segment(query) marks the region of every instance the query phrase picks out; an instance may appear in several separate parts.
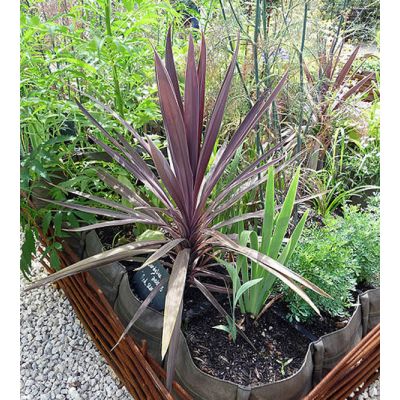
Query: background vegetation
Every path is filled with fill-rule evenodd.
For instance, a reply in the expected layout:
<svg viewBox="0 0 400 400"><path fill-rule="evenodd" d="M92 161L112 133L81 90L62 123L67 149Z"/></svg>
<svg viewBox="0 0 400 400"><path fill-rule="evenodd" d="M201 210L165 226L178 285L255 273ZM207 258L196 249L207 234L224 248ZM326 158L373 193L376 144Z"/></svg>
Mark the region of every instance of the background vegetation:
<svg viewBox="0 0 400 400"><path fill-rule="evenodd" d="M199 28L206 34L208 60L205 113L209 116L234 48L237 32L241 35L238 60L220 138L213 154L231 134L263 91L274 87L285 71L289 70L289 80L278 98L240 149L224 177L226 182L262 153L292 134L296 139L291 153L303 167L297 197L321 193L320 198L296 206L291 224L292 230L307 208L310 213L308 227L290 263L293 268L331 294L335 300L313 299L322 310L335 315L345 314L352 301L352 292L360 282L377 284L379 257L379 212L367 197L378 191L380 167L379 98L379 1L273 0L202 0L198 1L102 0L22 0L21 5L21 192L21 227L24 235L20 268L28 277L38 229L48 232L49 237L68 235L61 228L95 221L80 211L55 210L36 198L48 196L59 201L68 197L64 189L74 188L112 199L116 196L96 178L96 169L104 166L123 183L134 188L145 196L152 196L137 181L108 159L86 136L94 129L74 104L74 96L111 132L118 130L130 141L130 135L111 118L94 106L85 93L93 96L113 108L142 134L148 133L164 152L165 139L158 102L154 73L153 46L163 55L167 28L173 26L174 53L180 79L184 76L188 35L191 31L197 46L200 40ZM216 222L244 213L262 210L265 192L255 188ZM282 288L293 319L307 319L311 310L302 299ZM288 169L275 177L275 196L278 203L284 199L294 172ZM223 228L224 233L233 233L240 229L260 229L250 219L243 228L236 225ZM359 50L339 85L335 81L344 71L358 44ZM57 244L50 244L47 250L57 269ZM328 75L329 59L338 67L332 76ZM145 228L138 225L134 234L139 235ZM222 179L212 196L224 186ZM352 96L344 96L351 89Z"/></svg>

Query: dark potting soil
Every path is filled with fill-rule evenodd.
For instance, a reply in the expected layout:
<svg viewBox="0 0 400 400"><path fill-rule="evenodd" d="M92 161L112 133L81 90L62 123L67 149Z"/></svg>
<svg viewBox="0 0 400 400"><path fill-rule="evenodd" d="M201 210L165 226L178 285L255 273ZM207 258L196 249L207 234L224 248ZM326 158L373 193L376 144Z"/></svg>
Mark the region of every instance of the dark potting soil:
<svg viewBox="0 0 400 400"><path fill-rule="evenodd" d="M226 324L225 318L221 316L217 310L208 304L207 300L199 300L199 294L193 289L189 289L185 295L183 323L182 327L193 359L199 369L215 377L244 385L274 382L294 374L303 364L310 340L301 334L287 321L279 317L273 312L267 312L257 321L237 313L236 319L242 326L242 330L255 348L253 348L239 333L235 343L230 339L227 333L213 328L217 325ZM226 299L222 304L228 310L230 305ZM194 314L191 309L194 304L198 308ZM281 366L288 361L288 366Z"/></svg>
<svg viewBox="0 0 400 400"><path fill-rule="evenodd" d="M306 321L302 322L290 321L291 324L304 335L312 341L319 339L323 335L333 332L344 327L348 323L349 319L355 309L353 308L349 310L349 317L333 317L327 314L322 312L320 318L317 314ZM284 301L279 301L281 302L276 303L272 309L273 313L274 312L282 318L288 319L289 315L289 311L287 306Z"/></svg>
<svg viewBox="0 0 400 400"><path fill-rule="evenodd" d="M106 228L100 229L96 229L96 232L99 237L101 242L106 250L110 249L117 246L128 243L135 240L135 237L132 228L128 225L124 226L111 226Z"/></svg>
<svg viewBox="0 0 400 400"><path fill-rule="evenodd" d="M362 293L372 289L377 289L375 288L377 287L372 284L365 282L360 282L362 283L358 283L356 287L356 294L358 295L362 294Z"/></svg>

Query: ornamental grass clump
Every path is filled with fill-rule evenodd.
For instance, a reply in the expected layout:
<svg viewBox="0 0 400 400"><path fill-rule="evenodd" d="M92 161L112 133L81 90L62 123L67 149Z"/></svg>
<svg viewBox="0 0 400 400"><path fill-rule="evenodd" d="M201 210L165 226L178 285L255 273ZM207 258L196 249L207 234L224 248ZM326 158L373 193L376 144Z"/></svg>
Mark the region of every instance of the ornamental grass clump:
<svg viewBox="0 0 400 400"><path fill-rule="evenodd" d="M165 239L132 242L87 258L32 284L30 288L35 288L68 276L139 255L148 254L149 258L141 268L157 260L169 256L172 260L165 303L162 342L162 358L169 351L167 367L167 386L171 388L178 334L181 322L183 294L186 285L190 284L200 289L209 299L213 299L211 291L226 292L226 275L212 271L212 265L217 251L223 250L245 256L286 284L314 308L313 303L303 289L308 288L317 293L327 296L325 292L312 283L265 254L238 244L230 237L219 232L213 225L213 220L232 206L247 193L269 178L266 173L269 166L277 164L276 171L280 171L286 166L285 155L274 156L276 150L283 149L288 141L281 142L248 166L236 176L210 201L210 195L230 162L232 157L280 91L287 79L287 72L272 91L262 94L232 136L219 150L211 165L210 160L222 121L238 54L237 46L210 116L204 130L204 115L206 70L206 44L203 36L201 41L199 60L196 64L194 44L191 36L189 42L183 97L180 91L172 50L170 30L166 42L165 65L155 51L155 68L159 99L167 141L168 157L164 155L147 135L141 136L120 116L108 107L89 96L96 105L111 113L133 136L135 144L129 143L123 135L117 133L113 136L77 101L78 106L102 135L102 139L90 134L90 138L122 167L144 184L161 205L156 206L139 195L105 171L98 171L99 178L124 199L130 202L131 207L100 197L74 191L70 192L106 207L96 207L69 202L52 202L61 206L106 217L112 219L72 230L83 231L113 226L139 223L157 227L165 233ZM135 321L159 290L155 288L144 302L131 323ZM201 283L202 277L213 278L222 284ZM150 167L141 156L140 151L151 158L154 168Z"/></svg>

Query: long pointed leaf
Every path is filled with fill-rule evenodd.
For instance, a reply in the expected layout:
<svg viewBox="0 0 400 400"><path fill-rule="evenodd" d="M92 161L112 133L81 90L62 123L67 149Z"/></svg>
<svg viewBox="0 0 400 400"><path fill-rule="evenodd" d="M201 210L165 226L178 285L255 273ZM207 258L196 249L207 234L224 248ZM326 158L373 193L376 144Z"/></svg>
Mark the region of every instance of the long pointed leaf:
<svg viewBox="0 0 400 400"><path fill-rule="evenodd" d="M134 324L140 317L150 304L159 292L162 287L167 283L168 277L164 277L148 295L144 301L143 301L126 327L124 331L116 343L111 350L112 351L116 348L129 331Z"/></svg>
<svg viewBox="0 0 400 400"><path fill-rule="evenodd" d="M254 176L254 174L258 175L263 169L255 169L261 162L266 160L273 154L278 150L291 143L295 137L294 133L287 138L283 140L265 153L247 167L225 187L217 196L211 206L214 207L222 201L233 189L242 184L248 179ZM275 162L270 162L263 166L265 169L274 164L282 159L280 156Z"/></svg>
<svg viewBox="0 0 400 400"><path fill-rule="evenodd" d="M178 104L170 78L156 51L155 58L156 72L159 100L165 128L173 165L175 173L182 184L186 189L185 193L190 194L192 187L193 177L191 173L186 130L181 111ZM191 199L189 197L189 205Z"/></svg>
<svg viewBox="0 0 400 400"><path fill-rule="evenodd" d="M172 38L171 25L168 30L166 41L165 62L166 69L168 73L174 89L175 94L177 101L182 113L183 113L183 108L182 99L180 91L179 86L172 49Z"/></svg>
<svg viewBox="0 0 400 400"><path fill-rule="evenodd" d="M197 167L199 143L198 142L199 138L198 134L199 118L199 87L195 59L194 46L192 36L191 34L189 37L189 46L187 60L185 84L184 101L184 119L187 137L188 148L189 152L191 168L194 176L195 176Z"/></svg>
<svg viewBox="0 0 400 400"><path fill-rule="evenodd" d="M338 75L333 85L333 89L337 89L341 86L345 79L355 59L360 48L360 46L357 46L347 61Z"/></svg>
<svg viewBox="0 0 400 400"><path fill-rule="evenodd" d="M237 58L239 47L239 34L235 52L229 66L224 80L219 93L206 130L204 143L201 150L196 174L195 189L195 193L197 193L199 189L212 153L214 146L220 127L224 113L230 87L232 80Z"/></svg>
<svg viewBox="0 0 400 400"><path fill-rule="evenodd" d="M244 221L249 219L264 218L264 210L260 210L258 211L244 214L236 216L232 218L221 222L212 226L212 229L219 229L225 226L229 226L240 221ZM312 195L301 198L295 201L295 204L299 204L322 196L329 192L328 190ZM274 210L279 210L280 206L276 206Z"/></svg>
<svg viewBox="0 0 400 400"><path fill-rule="evenodd" d="M205 92L206 70L206 46L205 42L204 33L202 33L201 46L200 50L200 54L197 72L198 76L199 94L199 112L198 135L198 154L200 154L201 144L203 125L204 114L205 100Z"/></svg>
<svg viewBox="0 0 400 400"><path fill-rule="evenodd" d="M149 218L145 219L141 218L130 218L126 219L118 220L102 222L76 228L67 228L62 230L72 232L82 232L101 228L113 226L119 226L138 223L142 223L152 225L162 226L165 225L155 220Z"/></svg>
<svg viewBox="0 0 400 400"><path fill-rule="evenodd" d="M238 253L244 255L250 259L258 263L269 272L277 276L281 279L284 277L298 282L302 285L314 291L319 294L329 298L328 294L311 282L297 274L270 257L263 254L257 251L238 244L219 232L211 230L206 230L209 235L217 240L214 240L222 246L220 247L225 247Z"/></svg>
<svg viewBox="0 0 400 400"><path fill-rule="evenodd" d="M288 243L287 244L288 251L286 255L280 259L278 260L283 264L287 262L291 257L295 249L297 244L305 225L309 212L309 210L306 210L302 217L296 226L292 234Z"/></svg>
<svg viewBox="0 0 400 400"><path fill-rule="evenodd" d="M59 201L52 200L43 198L39 198L40 200L57 205L67 208L76 210L81 211L92 214L106 216L111 218L124 219L131 219L131 215L103 208L99 208L87 206L75 203L71 203Z"/></svg>
<svg viewBox="0 0 400 400"><path fill-rule="evenodd" d="M275 260L270 259L269 262L263 262L270 257L265 256L258 252L252 249L245 247L241 249L234 245L224 244L220 243L222 246L239 253L245 255L249 258L254 260L258 262L260 266L278 278L287 285L301 297L320 315L320 313L318 309L306 293L294 283L292 278L289 278L288 274L284 274L277 271L277 270L270 267L271 263L270 262L271 260L275 262ZM308 285L311 284L316 289L312 289L323 296L331 298L328 294L323 291L304 278L298 276L295 280L299 281L302 284L310 288ZM307 285L303 284L307 281Z"/></svg>
<svg viewBox="0 0 400 400"><path fill-rule="evenodd" d="M354 94L357 94L363 87L367 82L372 80L374 73L372 73L365 77L352 87L339 98L336 105L333 106L333 110L337 109L345 100ZM368 88L364 93L368 91L370 89Z"/></svg>
<svg viewBox="0 0 400 400"><path fill-rule="evenodd" d="M143 148L144 150L148 152L148 147L146 143L143 139L130 124L126 121L117 113L108 106L104 104L94 97L83 91L72 86L70 86L74 91L78 92L87 97L98 107L109 113L111 115L117 120L136 138ZM75 100L80 107L84 108L82 104L80 104L75 98Z"/></svg>
<svg viewBox="0 0 400 400"><path fill-rule="evenodd" d="M153 263L159 259L165 256L167 253L185 240L184 238L179 238L181 239L175 239L167 243L161 247L144 262L140 268L141 269Z"/></svg>
<svg viewBox="0 0 400 400"><path fill-rule="evenodd" d="M161 353L162 359L164 358L169 346L172 334L176 323L180 305L182 301L190 253L190 249L187 248L180 251L177 256L174 263L169 280L165 304L163 325Z"/></svg>
<svg viewBox="0 0 400 400"><path fill-rule="evenodd" d="M145 171L141 170L138 166L133 164L127 160L103 142L96 138L95 136L89 135L89 136L95 143L101 147L116 161L123 167L144 183L147 188L168 207L173 207L170 201L163 191L161 187L156 180L154 176L146 176Z"/></svg>
<svg viewBox="0 0 400 400"><path fill-rule="evenodd" d="M277 258L284 238L288 228L295 201L300 173L300 168L298 168L292 181L289 187L289 189L284 201L283 205L277 218L268 254L271 258L275 259Z"/></svg>
<svg viewBox="0 0 400 400"><path fill-rule="evenodd" d="M268 254L272 237L273 227L274 222L275 202L274 179L275 175L272 166L268 170L268 177L266 193L264 208L264 216L262 228L262 240L260 250L263 254Z"/></svg>
<svg viewBox="0 0 400 400"><path fill-rule="evenodd" d="M158 173L167 190L172 198L180 209L187 215L189 211L185 199L187 199L181 191L182 186L178 184L177 179L171 168L161 151L156 147L149 137L148 140L149 146L152 158Z"/></svg>
<svg viewBox="0 0 400 400"><path fill-rule="evenodd" d="M66 277L97 268L101 266L109 264L113 262L123 260L132 256L141 254L152 253L157 250L157 248L166 241L140 241L142 242L137 242L126 244L110 250L108 250L90 257L79 261L71 265L44 278L38 280L28 286L26 290L31 290Z"/></svg>
<svg viewBox="0 0 400 400"><path fill-rule="evenodd" d="M262 98L261 102L256 104L248 114L233 136L216 169L216 170L203 194L204 197L208 197L227 165L239 146L241 145L246 136L259 120L276 97L282 88L286 81L289 73L287 71L267 99ZM256 106L260 103L259 107Z"/></svg>

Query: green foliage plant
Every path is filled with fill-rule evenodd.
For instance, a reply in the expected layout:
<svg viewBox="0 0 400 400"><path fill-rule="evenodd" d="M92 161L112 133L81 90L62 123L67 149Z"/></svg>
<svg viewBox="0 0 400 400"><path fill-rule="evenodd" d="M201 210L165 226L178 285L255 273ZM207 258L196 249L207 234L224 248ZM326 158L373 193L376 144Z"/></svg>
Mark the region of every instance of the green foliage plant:
<svg viewBox="0 0 400 400"><path fill-rule="evenodd" d="M305 229L296 251L288 264L292 269L312 280L332 295L332 299L317 297L310 293L311 297L320 310L334 317L347 316L349 308L354 302L354 291L357 284L379 286L380 253L379 232L379 197L374 197L370 202L367 209L363 210L356 206L345 206L343 212L343 217L337 216L330 216L324 220L325 225L322 227L315 225ZM312 309L298 297L282 287L284 298L290 310L290 317L300 321L307 321L314 315Z"/></svg>
<svg viewBox="0 0 400 400"><path fill-rule="evenodd" d="M220 325L214 326L214 328L227 332L234 343L237 337L237 327L236 320L235 316L238 303L250 288L254 287L261 282L264 278L259 278L247 281L242 284L239 276L239 272L236 264L233 265L224 261L225 260L219 260L220 263L225 266L231 279L232 285L232 299L229 299L230 303L231 311L231 315L226 315L227 325Z"/></svg>
<svg viewBox="0 0 400 400"><path fill-rule="evenodd" d="M314 226L304 230L303 236L296 250L288 264L292 269L314 281L332 296L332 298L317 298L310 293L311 297L319 309L325 313L337 317L347 316L349 307L353 304L354 299L352 294L356 286L356 276L359 270L346 238L340 235L332 226L322 228ZM315 314L312 309L299 298L287 291L285 287L281 287L283 297L289 308L289 319L294 319L303 322L312 318Z"/></svg>
<svg viewBox="0 0 400 400"><path fill-rule="evenodd" d="M238 224L237 232L239 245L248 247L275 260L284 265L288 262L294 252L307 218L308 211L306 211L294 229L290 238L286 239L288 229L296 198L297 188L300 175L300 168L298 168L294 176L280 210L276 213L275 192L275 171L273 167L268 168L268 176L264 208L261 212L247 214L230 219L219 225L218 227L238 221L243 221L251 217L262 217L261 235L259 236L256 230L248 230L244 229L244 224ZM251 266L244 254L237 257L238 272L243 284L262 278L263 282L250 288L242 297L239 302L242 313L249 313L256 317L262 312L264 304L270 295L275 282L275 277L261 266L256 260L251 260Z"/></svg>
<svg viewBox="0 0 400 400"><path fill-rule="evenodd" d="M352 185L348 185L352 178L346 179L347 169L346 156L345 152L346 148L346 131L342 128L337 128L333 134L332 152L326 153L324 168L319 170L306 169L306 177L303 181L303 189L309 193L321 193L321 196L315 197L313 200L317 213L324 218L327 217L342 207L353 197L358 197L368 191L379 190L379 186L370 184Z"/></svg>

